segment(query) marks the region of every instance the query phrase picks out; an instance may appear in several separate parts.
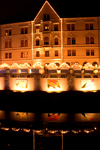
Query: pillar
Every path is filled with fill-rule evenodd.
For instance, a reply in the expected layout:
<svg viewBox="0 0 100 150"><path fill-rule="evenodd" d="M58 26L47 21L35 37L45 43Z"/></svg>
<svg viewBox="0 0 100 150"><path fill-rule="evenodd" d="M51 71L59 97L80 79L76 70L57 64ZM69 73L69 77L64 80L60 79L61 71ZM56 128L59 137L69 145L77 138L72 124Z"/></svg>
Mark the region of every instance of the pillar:
<svg viewBox="0 0 100 150"><path fill-rule="evenodd" d="M35 150L35 131L33 129L33 150Z"/></svg>
<svg viewBox="0 0 100 150"><path fill-rule="evenodd" d="M62 150L63 150L63 132L62 134Z"/></svg>
<svg viewBox="0 0 100 150"><path fill-rule="evenodd" d="M8 70L7 68L6 73L4 76L4 90L10 90L10 86L9 88L10 82L9 84L10 80L10 76L9 69Z"/></svg>
<svg viewBox="0 0 100 150"><path fill-rule="evenodd" d="M34 91L40 91L41 89L40 81L41 77L41 75L39 74L35 74L34 77Z"/></svg>

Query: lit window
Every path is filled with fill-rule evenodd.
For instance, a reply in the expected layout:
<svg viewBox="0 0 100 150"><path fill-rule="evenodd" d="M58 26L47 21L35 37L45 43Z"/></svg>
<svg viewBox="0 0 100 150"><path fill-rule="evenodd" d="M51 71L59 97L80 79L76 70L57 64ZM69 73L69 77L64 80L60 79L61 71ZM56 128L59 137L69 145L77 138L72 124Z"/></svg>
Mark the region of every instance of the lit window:
<svg viewBox="0 0 100 150"><path fill-rule="evenodd" d="M36 26L36 33L40 32L39 31L39 26Z"/></svg>
<svg viewBox="0 0 100 150"><path fill-rule="evenodd" d="M21 52L21 58L28 58L28 52Z"/></svg>
<svg viewBox="0 0 100 150"><path fill-rule="evenodd" d="M49 26L50 25L46 24L44 26L44 31L49 31Z"/></svg>

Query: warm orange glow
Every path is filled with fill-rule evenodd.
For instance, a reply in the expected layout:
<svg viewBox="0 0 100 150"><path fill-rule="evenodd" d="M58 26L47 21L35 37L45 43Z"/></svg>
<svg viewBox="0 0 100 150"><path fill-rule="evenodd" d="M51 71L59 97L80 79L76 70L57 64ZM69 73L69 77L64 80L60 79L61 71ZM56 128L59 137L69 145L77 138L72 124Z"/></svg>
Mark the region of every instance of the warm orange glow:
<svg viewBox="0 0 100 150"><path fill-rule="evenodd" d="M43 68L41 64L41 62L37 62L31 67L38 69L42 69Z"/></svg>
<svg viewBox="0 0 100 150"><path fill-rule="evenodd" d="M62 59L63 61L63 29L62 22L62 18L61 20L61 53L62 57L61 55Z"/></svg>
<svg viewBox="0 0 100 150"><path fill-rule="evenodd" d="M33 59L33 20L32 22L32 61Z"/></svg>

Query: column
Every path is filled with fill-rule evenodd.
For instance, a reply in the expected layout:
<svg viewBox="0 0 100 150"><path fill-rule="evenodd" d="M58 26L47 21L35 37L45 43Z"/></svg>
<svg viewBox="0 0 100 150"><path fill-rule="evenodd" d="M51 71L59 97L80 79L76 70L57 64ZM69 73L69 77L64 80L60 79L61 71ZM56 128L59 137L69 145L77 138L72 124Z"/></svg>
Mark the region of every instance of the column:
<svg viewBox="0 0 100 150"><path fill-rule="evenodd" d="M33 150L35 150L35 131L33 129Z"/></svg>

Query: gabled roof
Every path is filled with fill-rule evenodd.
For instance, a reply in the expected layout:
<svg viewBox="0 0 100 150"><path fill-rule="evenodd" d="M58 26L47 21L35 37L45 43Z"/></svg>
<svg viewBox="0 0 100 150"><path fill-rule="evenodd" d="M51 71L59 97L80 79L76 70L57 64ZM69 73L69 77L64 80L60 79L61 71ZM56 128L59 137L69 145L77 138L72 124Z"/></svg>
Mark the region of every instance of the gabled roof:
<svg viewBox="0 0 100 150"><path fill-rule="evenodd" d="M46 4L50 5L49 6L57 16L60 20L60 17L54 9L47 0L46 0L38 13L34 19L34 22L38 16L43 9Z"/></svg>

